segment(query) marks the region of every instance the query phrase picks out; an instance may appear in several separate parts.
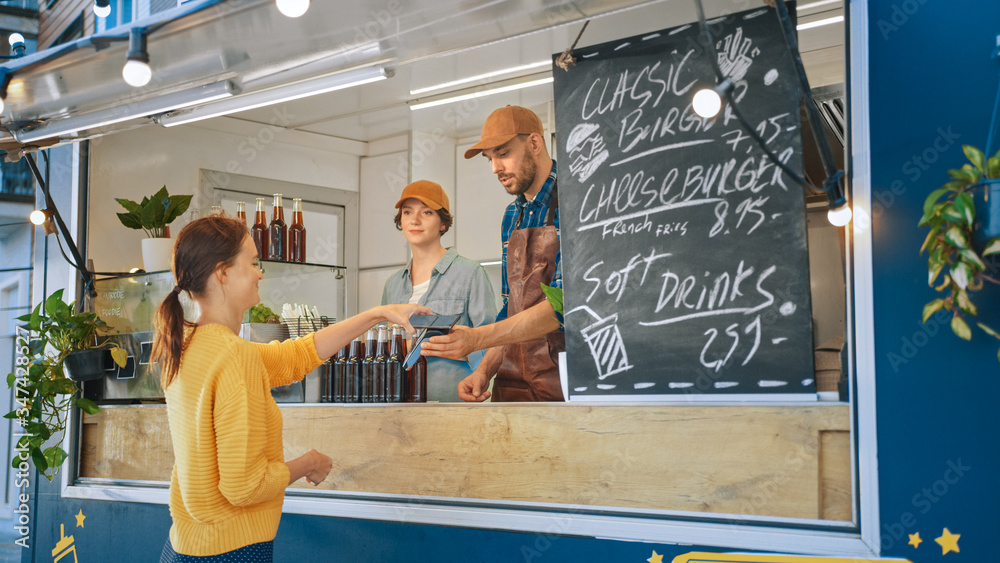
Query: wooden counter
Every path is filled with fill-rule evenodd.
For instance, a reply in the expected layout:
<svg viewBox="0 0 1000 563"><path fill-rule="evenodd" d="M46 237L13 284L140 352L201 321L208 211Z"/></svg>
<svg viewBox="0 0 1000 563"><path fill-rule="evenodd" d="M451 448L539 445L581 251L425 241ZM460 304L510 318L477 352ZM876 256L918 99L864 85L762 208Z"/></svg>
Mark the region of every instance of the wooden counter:
<svg viewBox="0 0 1000 563"><path fill-rule="evenodd" d="M737 514L849 521L851 517L851 466L848 405L839 403L802 406L600 406L565 404L449 404L378 406L350 405L283 405L285 458L291 458L313 447L334 457L334 470L320 488L363 492ZM169 481L172 457L165 406L115 406L83 419L81 477ZM302 480L295 487L314 489Z"/></svg>

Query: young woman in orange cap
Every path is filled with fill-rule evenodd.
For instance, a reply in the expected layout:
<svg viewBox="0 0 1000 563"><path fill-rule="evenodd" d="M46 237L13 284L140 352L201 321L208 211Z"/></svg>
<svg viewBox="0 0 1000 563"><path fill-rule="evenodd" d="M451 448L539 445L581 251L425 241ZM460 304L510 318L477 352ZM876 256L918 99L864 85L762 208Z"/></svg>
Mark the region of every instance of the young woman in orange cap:
<svg viewBox="0 0 1000 563"><path fill-rule="evenodd" d="M381 303L416 303L427 306L437 315L460 315L458 324L473 327L492 322L497 315L496 296L488 276L481 264L460 256L454 249L446 249L441 243L441 237L451 227L453 220L447 195L439 184L423 179L406 186L395 206L398 210L394 220L397 229L401 230L410 245L412 260L406 267L394 273L386 282ZM460 360L428 357L428 401L458 401L457 384L471 373L483 356L483 352L477 351Z"/></svg>

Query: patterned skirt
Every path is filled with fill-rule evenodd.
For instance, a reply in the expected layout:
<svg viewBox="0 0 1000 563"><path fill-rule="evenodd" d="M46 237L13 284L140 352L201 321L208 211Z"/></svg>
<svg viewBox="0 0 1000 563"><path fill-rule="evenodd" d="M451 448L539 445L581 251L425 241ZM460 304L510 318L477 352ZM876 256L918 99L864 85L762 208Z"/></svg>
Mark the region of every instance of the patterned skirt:
<svg viewBox="0 0 1000 563"><path fill-rule="evenodd" d="M273 563L273 541L258 543L243 547L233 551L211 556L191 556L176 553L173 548L168 538L160 557L160 563Z"/></svg>

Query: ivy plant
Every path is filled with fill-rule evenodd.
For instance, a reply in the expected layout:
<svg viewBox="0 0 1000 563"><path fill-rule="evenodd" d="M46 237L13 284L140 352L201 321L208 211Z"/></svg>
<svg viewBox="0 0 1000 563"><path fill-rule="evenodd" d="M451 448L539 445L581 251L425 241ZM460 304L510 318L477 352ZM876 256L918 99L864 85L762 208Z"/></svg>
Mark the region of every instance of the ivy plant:
<svg viewBox="0 0 1000 563"><path fill-rule="evenodd" d="M29 314L18 317L30 334L29 339L17 342L17 357L15 368L7 377L7 385L13 392L13 410L3 416L17 421L23 430L13 453L11 465L16 469L30 457L39 473L51 481L67 456L61 445L69 414L69 409L73 404L89 414L100 413L100 408L91 400L78 396L79 385L64 374L63 360L73 352L98 347L97 335L107 329L107 324L92 312L74 313L75 302L67 304L62 299L63 289L55 292ZM115 346L111 346L112 356L117 364L124 367L128 352Z"/></svg>
<svg viewBox="0 0 1000 563"><path fill-rule="evenodd" d="M973 242L976 219L976 209L972 192L981 186L984 180L1000 178L1000 151L987 159L983 151L970 145L963 145L963 150L969 162L958 169L948 170L951 180L928 195L924 202L923 214L917 226L930 228L920 250L921 254L928 252L928 285L944 296L931 301L924 306L922 317L924 323L933 315L943 309L952 313L950 326L955 335L964 340L971 340L973 332L966 317L976 317L979 311L970 294L982 289L986 283L1000 284L984 258L1000 253L1000 237L991 239L979 250ZM1000 339L1000 333L978 320L975 325L992 337Z"/></svg>

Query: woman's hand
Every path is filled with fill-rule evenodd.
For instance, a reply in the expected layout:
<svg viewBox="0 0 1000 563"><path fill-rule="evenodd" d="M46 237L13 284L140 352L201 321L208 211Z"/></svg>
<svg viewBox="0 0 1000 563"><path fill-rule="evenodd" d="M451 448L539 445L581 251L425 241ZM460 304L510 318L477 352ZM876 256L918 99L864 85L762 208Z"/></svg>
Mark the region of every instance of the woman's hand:
<svg viewBox="0 0 1000 563"><path fill-rule="evenodd" d="M317 485L325 480L332 468L332 458L314 449L311 449L301 456L290 461L286 462L290 472L289 486L303 476L306 480L313 485Z"/></svg>
<svg viewBox="0 0 1000 563"><path fill-rule="evenodd" d="M409 321L409 317L414 314L421 314L428 315L433 314L431 309L422 305L412 304L392 304L380 306L376 310L383 319L391 323L401 325L409 334L413 334L415 331Z"/></svg>

